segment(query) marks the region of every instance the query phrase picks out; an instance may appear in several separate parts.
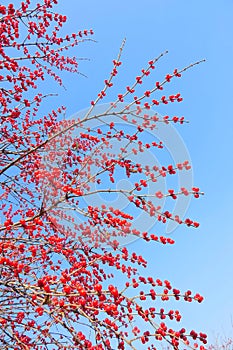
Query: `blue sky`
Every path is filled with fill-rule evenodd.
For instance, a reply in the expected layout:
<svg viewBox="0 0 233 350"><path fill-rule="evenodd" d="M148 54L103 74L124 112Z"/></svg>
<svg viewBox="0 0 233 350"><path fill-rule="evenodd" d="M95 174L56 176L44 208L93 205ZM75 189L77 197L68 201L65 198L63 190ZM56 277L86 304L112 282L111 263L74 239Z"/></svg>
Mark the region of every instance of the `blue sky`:
<svg viewBox="0 0 233 350"><path fill-rule="evenodd" d="M183 126L179 130L189 151L193 166L195 184L205 192L205 196L199 200L193 201L187 213L202 224L198 230L180 228L173 233L176 243L173 247L144 246L138 242L131 244L133 250L144 249L144 254L151 263L149 272L172 281L174 285L185 290L189 288L204 295L206 301L202 304L190 304L186 307L178 303L176 308L183 309L184 323L189 328L206 331L213 342L215 335L228 335L232 333L231 318L233 318L233 271L232 254L233 250L232 207L233 188L232 184L233 164L233 120L232 111L233 91L232 87L233 75L233 0L215 1L187 0L112 1L102 0L97 2L93 0L85 1L70 0L60 2L59 8L70 18L65 31L74 31L84 28L94 29L96 43L84 43L74 53L81 57L89 57L89 62L80 62L80 70L89 77L63 77L67 91L60 91L60 101L67 106L69 115L89 106L90 101L97 95L112 66L112 61L116 56L122 40L125 36L127 41L122 58L123 63L115 87L115 92L120 92L131 82L149 60L168 50L169 54L161 60L153 76L156 81L175 68L181 68L199 59L206 58L206 62L185 73L181 79L175 81L167 91L181 92L185 101L181 104L173 104L159 112L184 115L191 123Z"/></svg>

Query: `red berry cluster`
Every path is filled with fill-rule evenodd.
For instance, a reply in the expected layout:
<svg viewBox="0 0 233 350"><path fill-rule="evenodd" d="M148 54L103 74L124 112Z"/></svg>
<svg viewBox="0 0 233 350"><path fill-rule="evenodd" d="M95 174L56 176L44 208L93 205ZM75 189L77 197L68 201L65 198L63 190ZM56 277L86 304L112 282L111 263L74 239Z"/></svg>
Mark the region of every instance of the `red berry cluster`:
<svg viewBox="0 0 233 350"><path fill-rule="evenodd" d="M184 300L202 302L203 297L190 291L183 292L173 287L168 280L164 281L146 274L147 262L141 253L120 246L119 238L133 235L146 242L174 245L174 240L156 233L140 230L133 224L137 213L143 211L155 220L164 223L170 220L189 226L198 227L199 223L188 218L184 219L157 205L157 201L169 197L174 201L181 195L198 197L202 194L198 187L176 190L171 188L165 193L159 190L148 194L149 184L191 168L188 162L157 167L153 164L142 164L134 159L146 151L157 152L163 151L163 144L158 140L147 141L145 131L155 129L158 123L185 123L184 117L161 117L152 112L152 106L182 101L181 94L161 95L166 85L198 62L180 70L176 69L152 86L144 88L140 95L140 88L165 53L150 61L122 92L117 92L114 102L101 114L96 113L95 106L106 97L121 66L121 54L124 42L103 87L90 104L90 108L84 117L71 120L62 117L66 107L58 107L43 117L39 109L50 95L44 95L40 90L40 83L49 82L51 77L62 86L62 80L59 71L78 72L78 59L65 54L67 50L90 38L93 30L84 30L62 36L61 31L67 20L66 16L55 11L56 0L41 0L33 6L33 1L25 0L20 3L18 9L14 4L0 5L0 84L1 151L0 166L0 205L1 213L0 236L1 303L0 314L0 341L3 346L24 350L49 348L102 350L107 349L155 349L159 341L166 341L175 349L190 346L202 350L206 340L206 334L168 327L167 321L179 322L182 316L177 309L156 307L162 302ZM100 198L116 195L128 200L128 207L123 209L108 205L109 201ZM126 189L114 185L120 179L131 180L132 188ZM98 203L87 204L86 200L100 194ZM102 127L91 127L93 118L103 122ZM123 122L132 125L133 131L119 127ZM117 142L120 147L116 152L113 145Z"/></svg>

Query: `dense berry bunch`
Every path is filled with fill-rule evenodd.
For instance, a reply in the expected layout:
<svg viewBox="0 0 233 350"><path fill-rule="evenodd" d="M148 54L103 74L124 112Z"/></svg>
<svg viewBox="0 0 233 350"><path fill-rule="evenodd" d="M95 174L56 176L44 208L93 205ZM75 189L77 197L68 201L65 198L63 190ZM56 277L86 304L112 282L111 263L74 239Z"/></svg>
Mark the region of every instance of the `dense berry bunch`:
<svg viewBox="0 0 233 350"><path fill-rule="evenodd" d="M61 85L62 81L57 71L79 72L76 58L65 55L66 50L89 38L93 30L85 30L63 37L58 34L66 21L66 17L53 11L57 0L42 0L37 4L31 4L31 0L26 0L17 8L12 4L0 5L0 116L1 120L0 145L0 181L1 185L0 200L1 215L0 236L0 343L1 349L142 349L154 349L160 341L167 341L174 349L191 347L203 349L206 339L206 334L186 330L176 325L181 319L180 311L158 307L160 303L169 299L201 302L203 297L188 290L183 292L173 287L169 281L163 281L139 272L146 268L147 262L142 255L120 246L118 238L133 235L147 242L153 241L162 244L174 244L174 240L155 233L142 232L133 224L135 212L142 211L155 220L164 223L170 220L189 226L198 227L199 223L188 218L183 219L167 210L163 210L158 201L168 198L175 200L180 196L192 195L197 199L202 192L197 187L148 193L146 188L160 179L190 169L188 161L159 167L153 164L144 164L133 161L131 155L140 155L148 149L160 151L164 145L158 140L145 142L144 131L156 128L157 123L185 123L184 117L162 117L150 112L153 106L183 101L179 92L168 96L161 93L165 86L195 64L180 70L176 69L148 89L140 97L136 95L137 88L143 84L145 79L155 68L155 64L164 54L149 62L147 66L122 93L117 93L115 101L102 113L96 114L96 105L106 97L121 64L120 58L123 45L103 88L91 102L89 110L82 118L63 120L58 116L66 108L62 107L42 117L39 108L45 96L37 88L39 82L53 78ZM84 199L97 194L108 196L117 194L127 200L130 207L129 211L107 205L107 200L97 204L87 205ZM132 185L130 189L114 187L119 176L130 180ZM119 129L117 121L126 122L135 129ZM102 121L102 127L92 127L91 121ZM115 142L121 146L116 149L112 148Z"/></svg>

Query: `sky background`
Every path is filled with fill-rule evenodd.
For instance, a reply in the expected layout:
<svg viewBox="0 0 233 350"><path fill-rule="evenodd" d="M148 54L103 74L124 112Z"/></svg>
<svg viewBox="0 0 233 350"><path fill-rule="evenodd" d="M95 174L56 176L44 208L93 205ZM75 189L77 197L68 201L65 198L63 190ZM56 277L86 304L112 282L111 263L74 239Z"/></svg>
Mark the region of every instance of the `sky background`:
<svg viewBox="0 0 233 350"><path fill-rule="evenodd" d="M87 57L91 60L87 62L80 61L80 71L88 76L65 76L64 81L67 91L60 91L59 101L68 107L67 115L70 115L88 106L100 90L112 67L112 60L116 57L123 38L127 39L122 58L123 63L115 85L115 92L121 92L131 83L148 61L167 49L169 53L157 65L157 71L152 73L154 81L160 80L167 72L172 72L174 68L181 68L205 57L206 62L185 73L182 78L173 82L166 92L181 92L184 99L183 104L175 104L159 110L160 114L183 115L191 122L179 128L192 160L195 184L206 193L200 200L193 200L187 214L202 223L198 230L179 227L171 236L177 241L174 247L163 247L152 245L144 245L138 241L131 244L132 250L139 251L151 262L148 273L169 280L177 287L183 290L190 289L205 296L205 301L201 304L196 303L185 305L178 303L177 308L182 311L185 325L189 328L207 332L211 342L218 336L227 336L233 334L231 318L233 323L233 262L232 207L233 189L232 183L233 165L233 122L232 111L233 91L232 87L233 75L233 0L213 1L193 0L106 1L94 1L60 0L59 8L69 19L65 31L76 31L80 29L94 29L96 43L88 42L81 45L74 53L83 58ZM110 101L110 95L105 102Z"/></svg>

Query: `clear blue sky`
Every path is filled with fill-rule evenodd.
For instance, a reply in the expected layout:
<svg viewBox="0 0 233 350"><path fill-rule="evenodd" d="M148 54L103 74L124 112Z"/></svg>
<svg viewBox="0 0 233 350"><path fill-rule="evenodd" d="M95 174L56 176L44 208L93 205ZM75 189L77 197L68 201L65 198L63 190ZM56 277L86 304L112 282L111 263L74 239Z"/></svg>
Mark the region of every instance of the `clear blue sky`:
<svg viewBox="0 0 233 350"><path fill-rule="evenodd" d="M168 107L168 113L185 115L191 123L179 129L188 149L193 163L195 183L205 192L205 196L199 200L193 201L187 214L201 222L199 230L180 229L175 231L173 235L177 244L173 247L145 246L144 255L152 262L149 273L166 278L182 289L189 288L204 295L206 301L202 304L188 304L183 311L186 326L208 332L211 341L216 334L225 335L233 334L231 323L233 316L233 264L232 260L233 252L232 206L233 188L232 184L233 164L233 120L232 111L233 91L232 87L233 75L233 0L216 1L186 0L111 1L107 0L93 1L85 1L70 0L60 2L59 8L69 17L68 31L85 28L94 28L96 43L84 43L77 51L80 57L88 57L91 62L80 62L80 68L89 78L76 77L65 79L66 91L60 91L60 99L67 107L70 115L81 109L86 108L102 86L112 66L112 59L116 56L123 37L128 38L122 59L123 65L116 85L119 92L132 81L147 61L167 49L170 53L158 64L158 79L175 68L180 68L205 57L207 62L187 72L180 80L176 80L173 86L174 91L182 92L184 103ZM136 242L131 245L134 250L142 249L141 243ZM177 308L183 309L178 303Z"/></svg>

